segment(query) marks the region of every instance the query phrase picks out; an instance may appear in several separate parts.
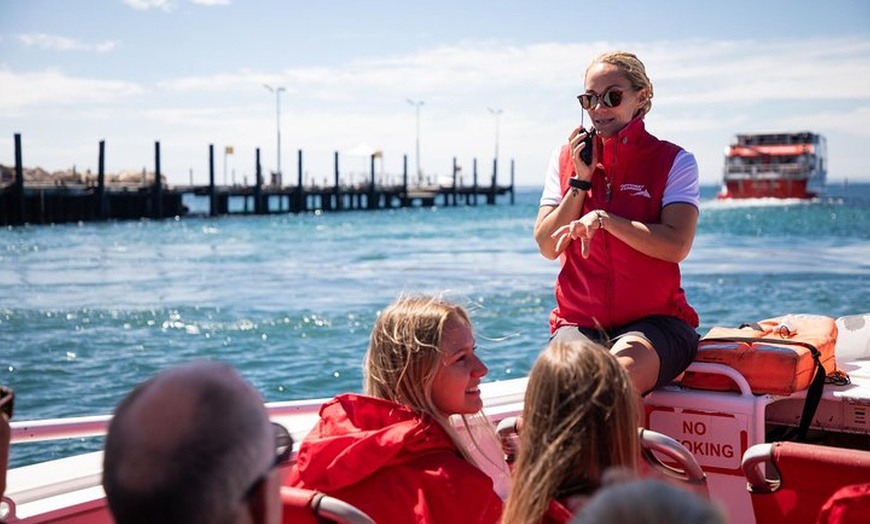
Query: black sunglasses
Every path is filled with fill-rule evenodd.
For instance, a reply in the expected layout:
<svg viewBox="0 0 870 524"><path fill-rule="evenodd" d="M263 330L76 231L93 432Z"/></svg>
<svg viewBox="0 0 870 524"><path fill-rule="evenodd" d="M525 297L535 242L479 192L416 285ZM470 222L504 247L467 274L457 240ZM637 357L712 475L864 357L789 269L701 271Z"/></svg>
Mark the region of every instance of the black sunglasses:
<svg viewBox="0 0 870 524"><path fill-rule="evenodd" d="M261 482L263 482L272 469L288 463L292 455L293 447L293 440L288 430L283 426L275 422L271 422L275 435L275 457L269 468L255 479L250 486L244 493L243 500L248 498Z"/></svg>
<svg viewBox="0 0 870 524"><path fill-rule="evenodd" d="M272 421L272 424L275 434L276 454L273 466L274 468L287 463L291 457L293 449L293 440L288 430L283 426Z"/></svg>
<svg viewBox="0 0 870 524"><path fill-rule="evenodd" d="M613 88L606 91L601 96L593 93L586 93L578 95L577 98L582 108L587 110L592 108L601 103L610 108L618 107L621 103L623 99L623 91L619 89Z"/></svg>

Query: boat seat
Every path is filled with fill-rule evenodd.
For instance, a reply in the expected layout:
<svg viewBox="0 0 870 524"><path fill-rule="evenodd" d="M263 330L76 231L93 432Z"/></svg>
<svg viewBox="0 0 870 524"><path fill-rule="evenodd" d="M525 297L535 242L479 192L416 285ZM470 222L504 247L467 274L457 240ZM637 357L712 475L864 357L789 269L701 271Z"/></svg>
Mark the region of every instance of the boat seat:
<svg viewBox="0 0 870 524"><path fill-rule="evenodd" d="M861 522L862 518L867 519L870 515L870 482L862 484L850 484L839 489L826 501L819 514L817 524L841 524Z"/></svg>
<svg viewBox="0 0 870 524"><path fill-rule="evenodd" d="M823 505L845 486L867 483L870 478L870 452L845 448L837 448L813 444L788 442L754 444L744 454L741 462L757 523L815 524Z"/></svg>
<svg viewBox="0 0 870 524"><path fill-rule="evenodd" d="M282 486L281 493L283 508L282 524L320 524L324 523L347 524L374 524L373 520L366 514L354 506L338 499L313 490L292 487Z"/></svg>
<svg viewBox="0 0 870 524"><path fill-rule="evenodd" d="M638 428L641 447L641 455L645 462L652 470L669 478L676 479L688 485L692 489L704 495L708 495L707 477L692 453L678 441L664 434L643 428ZM506 417L499 423L496 430L501 442L506 461L510 464L515 460L519 446L517 427L518 417ZM664 456L665 460L659 459L659 454Z"/></svg>

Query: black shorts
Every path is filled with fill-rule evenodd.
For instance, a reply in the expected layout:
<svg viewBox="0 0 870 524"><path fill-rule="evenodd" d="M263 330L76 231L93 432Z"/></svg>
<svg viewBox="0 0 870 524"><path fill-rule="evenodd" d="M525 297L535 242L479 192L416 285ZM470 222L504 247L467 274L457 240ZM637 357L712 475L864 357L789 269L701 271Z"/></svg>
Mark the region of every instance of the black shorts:
<svg viewBox="0 0 870 524"><path fill-rule="evenodd" d="M678 318L664 315L653 315L607 331L577 326L562 326L551 336L550 341L558 340L563 341L584 337L610 348L617 339L628 335L638 336L648 341L659 357L660 368L655 388L670 383L686 369L695 358L700 337L693 327Z"/></svg>

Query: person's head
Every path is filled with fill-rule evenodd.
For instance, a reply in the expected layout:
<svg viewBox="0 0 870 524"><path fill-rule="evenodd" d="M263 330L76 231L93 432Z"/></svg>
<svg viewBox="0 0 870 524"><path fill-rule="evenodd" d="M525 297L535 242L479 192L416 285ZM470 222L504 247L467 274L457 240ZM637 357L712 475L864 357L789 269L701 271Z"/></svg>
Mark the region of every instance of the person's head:
<svg viewBox="0 0 870 524"><path fill-rule="evenodd" d="M587 339L567 342L553 342L539 355L529 375L524 404L518 457L514 469L514 484L505 509L506 520L516 524L539 522L551 500L590 493L599 488L604 471L614 466L636 471L640 448L638 433L639 415L638 399L627 372L606 348Z"/></svg>
<svg viewBox="0 0 870 524"><path fill-rule="evenodd" d="M585 74L585 93L580 96L581 104L588 113L594 127L604 139L614 136L636 117L643 117L652 109L653 85L646 73L645 66L634 54L622 51L610 51L597 56L589 65Z"/></svg>
<svg viewBox="0 0 870 524"><path fill-rule="evenodd" d="M652 479L643 479L605 486L589 500L579 513L571 520L571 524L727 524L727 519L723 510L718 504L697 494L693 491L681 488L667 481Z"/></svg>
<svg viewBox="0 0 870 524"><path fill-rule="evenodd" d="M110 510L118 524L147 523L189 523L231 524L239 522L276 523L281 519L280 480L276 468L276 429L270 422L261 395L230 366L217 362L201 361L169 368L136 387L116 408L106 437L103 470L103 484Z"/></svg>
<svg viewBox="0 0 870 524"><path fill-rule="evenodd" d="M369 395L399 403L421 413L427 413L442 421L453 415L470 415L478 412L483 408L478 385L489 370L475 354L475 341L470 320L464 308L439 298L426 296L402 296L382 311L373 328L365 361L365 391Z"/></svg>
<svg viewBox="0 0 870 524"><path fill-rule="evenodd" d="M475 340L470 319L464 308L436 296L401 296L380 314L373 328L364 366L364 390L368 395L401 404L423 415L431 416L446 431L466 460L475 465L493 479L497 494L506 495L511 475L501 457L501 449L492 424L484 413L479 386L488 369L475 353Z"/></svg>

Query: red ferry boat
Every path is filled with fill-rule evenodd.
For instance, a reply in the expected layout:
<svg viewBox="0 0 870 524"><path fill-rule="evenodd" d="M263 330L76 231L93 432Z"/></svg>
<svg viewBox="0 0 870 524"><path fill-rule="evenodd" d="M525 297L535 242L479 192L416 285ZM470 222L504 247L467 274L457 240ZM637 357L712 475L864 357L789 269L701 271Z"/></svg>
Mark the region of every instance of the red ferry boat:
<svg viewBox="0 0 870 524"><path fill-rule="evenodd" d="M723 187L718 197L723 199L736 198L788 198L807 199L817 197L824 189L827 171L827 151L825 138L820 134L804 131L787 133L739 134L731 145L726 148L723 177Z"/></svg>

